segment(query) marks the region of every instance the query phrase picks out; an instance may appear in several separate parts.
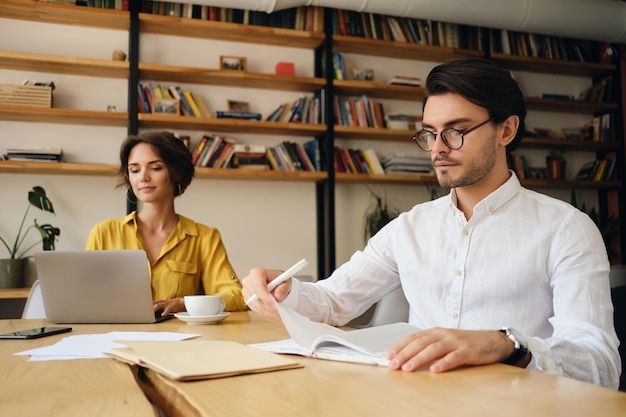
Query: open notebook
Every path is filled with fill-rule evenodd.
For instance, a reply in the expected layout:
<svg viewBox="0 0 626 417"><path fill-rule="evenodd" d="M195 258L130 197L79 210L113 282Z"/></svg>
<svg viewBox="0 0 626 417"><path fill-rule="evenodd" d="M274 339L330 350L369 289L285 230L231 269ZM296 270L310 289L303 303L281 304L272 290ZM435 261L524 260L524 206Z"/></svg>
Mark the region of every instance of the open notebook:
<svg viewBox="0 0 626 417"><path fill-rule="evenodd" d="M402 322L373 327L347 331L322 323L314 322L285 306L281 303L276 304L282 320L292 339L250 345L275 353L292 354L316 358L340 361L386 366L390 363L386 357L386 353L401 337L418 332L419 328Z"/></svg>

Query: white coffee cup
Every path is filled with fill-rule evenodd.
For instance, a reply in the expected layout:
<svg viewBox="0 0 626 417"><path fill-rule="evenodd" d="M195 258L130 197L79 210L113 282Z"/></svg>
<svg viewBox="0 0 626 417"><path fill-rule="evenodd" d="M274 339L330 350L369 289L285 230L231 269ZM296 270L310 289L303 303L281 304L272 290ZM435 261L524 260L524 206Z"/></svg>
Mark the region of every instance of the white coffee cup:
<svg viewBox="0 0 626 417"><path fill-rule="evenodd" d="M212 316L222 313L225 307L225 301L220 295L194 295L192 296L185 296L184 301L187 312L192 316Z"/></svg>

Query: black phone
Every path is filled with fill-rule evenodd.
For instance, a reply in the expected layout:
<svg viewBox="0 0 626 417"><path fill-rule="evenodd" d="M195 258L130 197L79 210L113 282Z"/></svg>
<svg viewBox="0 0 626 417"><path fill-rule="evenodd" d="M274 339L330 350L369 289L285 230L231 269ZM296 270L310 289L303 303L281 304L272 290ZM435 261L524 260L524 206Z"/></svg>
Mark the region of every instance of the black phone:
<svg viewBox="0 0 626 417"><path fill-rule="evenodd" d="M0 339L31 339L43 337L62 333L69 332L73 329L70 327L47 327L41 327L8 333L4 334L0 334Z"/></svg>

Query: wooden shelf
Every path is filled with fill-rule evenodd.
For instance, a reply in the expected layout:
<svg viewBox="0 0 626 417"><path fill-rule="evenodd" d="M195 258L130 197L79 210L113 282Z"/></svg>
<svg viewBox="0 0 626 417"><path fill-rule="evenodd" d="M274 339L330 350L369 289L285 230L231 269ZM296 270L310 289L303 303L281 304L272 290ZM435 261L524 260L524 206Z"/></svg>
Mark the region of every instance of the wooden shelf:
<svg viewBox="0 0 626 417"><path fill-rule="evenodd" d="M545 99L537 97L525 97L524 100L528 110L550 111L592 115L593 114L612 112L618 110L618 105L615 103L601 103L576 100Z"/></svg>
<svg viewBox="0 0 626 417"><path fill-rule="evenodd" d="M86 163L58 162L12 161L0 161L0 173L38 174L73 175L106 176L112 176L116 175L118 169L118 165Z"/></svg>
<svg viewBox="0 0 626 417"><path fill-rule="evenodd" d="M128 78L129 74L129 63L118 61L59 56L6 51L0 51L0 68L64 74L68 74L116 78Z"/></svg>
<svg viewBox="0 0 626 417"><path fill-rule="evenodd" d="M117 176L118 165L89 163L63 162L57 163L29 161L0 161L0 173L37 174L70 175L107 176ZM327 179L327 172L312 172L274 171L270 170L264 171L233 169L219 169L198 167L196 171L196 178L227 180L249 180L295 182L320 182Z"/></svg>
<svg viewBox="0 0 626 417"><path fill-rule="evenodd" d="M110 126L118 126L123 127L128 125L128 113L67 109L22 106L0 105L0 120L14 121L36 123L49 123L70 124L87 125Z"/></svg>
<svg viewBox="0 0 626 417"><path fill-rule="evenodd" d="M29 287L24 287L22 288L0 288L0 299L15 299L28 298L31 288Z"/></svg>
<svg viewBox="0 0 626 417"><path fill-rule="evenodd" d="M585 141L563 140L546 138L524 137L519 147L528 148L541 148L550 149L557 148L567 150L572 150L604 152L620 149L622 145L618 142L612 141L608 142L590 141Z"/></svg>
<svg viewBox="0 0 626 417"><path fill-rule="evenodd" d="M171 66L157 64L139 63L139 75L141 79L147 79L159 81L181 82L214 85L241 87L277 90L315 92L325 86L325 80L321 78L295 77L281 76L268 74L250 73L212 69Z"/></svg>
<svg viewBox="0 0 626 417"><path fill-rule="evenodd" d="M203 168L196 168L196 178L234 180L247 180L275 181L290 182L320 182L326 180L328 176L326 172L285 171L263 170L227 169Z"/></svg>
<svg viewBox="0 0 626 417"><path fill-rule="evenodd" d="M436 176L432 176L412 174L369 174L345 173L335 172L336 183L364 183L387 184L438 184Z"/></svg>
<svg viewBox="0 0 626 417"><path fill-rule="evenodd" d="M371 98L384 98L415 101L420 101L424 98L425 90L423 87L419 87L398 85L392 85L376 83L369 81L339 80L335 80L333 84L336 94L341 95L358 96L365 95Z"/></svg>
<svg viewBox="0 0 626 417"><path fill-rule="evenodd" d="M481 57L485 55L481 51L435 46L417 44L383 40L376 40L350 36L340 35L333 35L333 49L337 52L379 56L402 59L437 62L446 62L457 59L472 57Z"/></svg>
<svg viewBox="0 0 626 417"><path fill-rule="evenodd" d="M0 17L6 18L51 23L66 25L93 27L110 29L129 30L130 26L130 14L126 11L122 11L67 5L55 4L42 1L20 0L2 0L2 5L0 8Z"/></svg>
<svg viewBox="0 0 626 417"><path fill-rule="evenodd" d="M619 181L598 181L554 180L542 180L526 179L520 181L523 186L532 189L538 189L542 188L555 189L616 189L621 187L622 183Z"/></svg>
<svg viewBox="0 0 626 417"><path fill-rule="evenodd" d="M201 20L140 13L139 17L141 33L149 33L198 38L221 40L299 48L313 49L319 46L324 39L324 34L320 33L280 28Z"/></svg>
<svg viewBox="0 0 626 417"><path fill-rule="evenodd" d="M588 77L594 77L606 74L615 70L615 66L610 64L556 60L541 58L528 57L497 53L492 53L491 58L500 65L509 69L514 70L562 75Z"/></svg>
<svg viewBox="0 0 626 417"><path fill-rule="evenodd" d="M208 130L224 132L248 133L253 132L256 134L272 134L302 136L317 136L325 132L325 126L297 123L272 122L248 120L217 118L201 118L161 114L146 114L142 113L138 115L141 127L154 128L162 128L194 130Z"/></svg>

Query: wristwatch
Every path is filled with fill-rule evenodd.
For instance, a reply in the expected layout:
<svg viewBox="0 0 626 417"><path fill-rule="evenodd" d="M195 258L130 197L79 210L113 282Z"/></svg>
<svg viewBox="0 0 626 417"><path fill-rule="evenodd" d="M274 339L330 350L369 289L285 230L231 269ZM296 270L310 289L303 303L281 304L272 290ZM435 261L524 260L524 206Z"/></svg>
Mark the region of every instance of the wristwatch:
<svg viewBox="0 0 626 417"><path fill-rule="evenodd" d="M504 327L499 331L506 335L514 344L514 352L506 359L502 363L509 365L516 365L523 358L528 354L528 348L527 344L522 336L516 330L511 328Z"/></svg>

